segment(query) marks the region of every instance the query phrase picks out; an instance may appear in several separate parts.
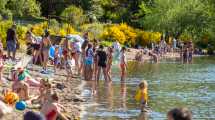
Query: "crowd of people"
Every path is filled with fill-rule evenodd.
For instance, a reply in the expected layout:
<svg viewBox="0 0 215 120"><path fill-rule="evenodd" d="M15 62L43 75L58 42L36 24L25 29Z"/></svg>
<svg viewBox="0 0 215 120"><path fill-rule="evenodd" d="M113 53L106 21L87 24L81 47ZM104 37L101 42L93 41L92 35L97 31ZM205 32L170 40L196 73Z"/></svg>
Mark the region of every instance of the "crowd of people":
<svg viewBox="0 0 215 120"><path fill-rule="evenodd" d="M144 55L150 56L152 62L158 63L160 58L164 57L167 53L173 53L172 55L174 56L175 53L178 53L181 61L184 63L191 63L193 58L194 48L193 44L191 40L187 42L183 42L174 38L172 42L172 44L167 44L165 40L163 39L157 44L153 43L151 44L150 49L146 48L142 49L136 53L135 58L136 61L144 61L143 56Z"/></svg>
<svg viewBox="0 0 215 120"><path fill-rule="evenodd" d="M67 81L72 80L74 76L78 76L83 77L84 80L89 81L93 81L98 82L101 78L101 74L103 74L103 77L106 82L112 82L111 72L113 61L118 61L118 64L121 71L121 81L125 81L127 64L126 55L126 48L120 46L119 42L114 42L112 46L106 47L100 44L99 44L98 40L93 40L91 43L88 37L88 32L84 33L83 40L78 39L69 35L64 38L61 42L57 43L52 41L50 37L50 33L46 30L43 37L38 37L33 34L31 28L26 34L27 54L32 55L32 64L40 64L42 67L41 74L50 74L48 64L53 64L54 73L59 70L65 70L67 73ZM66 110L63 106L59 104L59 97L57 93L52 90L52 85L49 79L45 78L33 78L30 74L28 70L21 66L17 68L13 68L11 76L11 80L13 83L11 88L5 89L0 99L0 117L7 113L6 110L10 108L16 104L18 100L23 101L28 104L40 103L40 113L37 113L30 111L24 114L24 120L56 120L58 117L62 120L69 120L68 116L65 115L61 112ZM18 39L16 33L16 25L13 25L7 32L7 50L8 52L7 57L4 57L3 46L0 42L0 80L2 81L3 77L2 77L4 65L4 59L8 58L9 59L16 60L16 51L19 45ZM144 81L139 84L139 88L135 97L136 100L140 102L141 112L147 112L145 108L148 102L148 86L146 81ZM183 108L177 108L168 112L168 120L191 120L191 113L187 109ZM36 97L30 98L30 87L34 87L35 89L40 90ZM154 52L149 52L149 56L150 54L157 63L158 59L155 50ZM192 43L188 43L185 51L191 51ZM50 57L50 51L51 47L54 47L54 55ZM7 97L10 96L15 96L17 95L19 99L16 97ZM165 47L161 48L165 51ZM163 46L166 43L162 43ZM12 51L12 56L10 54Z"/></svg>

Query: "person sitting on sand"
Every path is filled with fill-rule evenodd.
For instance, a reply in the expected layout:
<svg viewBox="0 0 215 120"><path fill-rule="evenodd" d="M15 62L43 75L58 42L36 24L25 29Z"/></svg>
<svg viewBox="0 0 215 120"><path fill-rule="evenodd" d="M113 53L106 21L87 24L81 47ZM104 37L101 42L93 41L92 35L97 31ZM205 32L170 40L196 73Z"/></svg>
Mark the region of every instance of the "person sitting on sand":
<svg viewBox="0 0 215 120"><path fill-rule="evenodd" d="M15 77L15 79L16 77L15 82L17 78L18 80L19 81L24 81L30 86L36 87L40 87L41 83L40 85L40 81L33 78L31 76L28 71L21 67L20 67L16 70L18 70L18 75L19 76Z"/></svg>
<svg viewBox="0 0 215 120"><path fill-rule="evenodd" d="M58 103L59 98L57 94L58 93L54 93L51 95L51 99L43 105L40 111L44 116L45 116L46 120L57 120L55 119L60 118L60 120L68 120L65 115L63 115L61 111L64 109L65 110L63 106Z"/></svg>
<svg viewBox="0 0 215 120"><path fill-rule="evenodd" d="M29 86L26 82L17 80L13 82L15 83L12 84L12 91L18 94L18 95L20 99L21 100L25 100L23 101L28 100L29 100Z"/></svg>
<svg viewBox="0 0 215 120"><path fill-rule="evenodd" d="M167 113L167 116L168 120L192 120L192 115L191 111L186 108L175 108L171 110Z"/></svg>
<svg viewBox="0 0 215 120"><path fill-rule="evenodd" d="M148 98L148 85L146 81L145 80L143 81L139 84L139 87L135 96L136 101L140 102L141 113L142 112L147 112L145 108L147 106Z"/></svg>
<svg viewBox="0 0 215 120"><path fill-rule="evenodd" d="M125 47L122 47L120 54L120 62L121 76L121 81L124 81L125 80L126 72L126 68L127 66L125 53L126 49Z"/></svg>
<svg viewBox="0 0 215 120"><path fill-rule="evenodd" d="M40 104L41 102L42 104L47 102L49 99L50 101L51 95L52 90L51 89L52 87L50 82L49 79L41 79L41 86L39 90L40 91L40 95L38 99L40 100Z"/></svg>
<svg viewBox="0 0 215 120"><path fill-rule="evenodd" d="M46 120L41 114L31 111L29 111L25 113L23 117L23 120Z"/></svg>

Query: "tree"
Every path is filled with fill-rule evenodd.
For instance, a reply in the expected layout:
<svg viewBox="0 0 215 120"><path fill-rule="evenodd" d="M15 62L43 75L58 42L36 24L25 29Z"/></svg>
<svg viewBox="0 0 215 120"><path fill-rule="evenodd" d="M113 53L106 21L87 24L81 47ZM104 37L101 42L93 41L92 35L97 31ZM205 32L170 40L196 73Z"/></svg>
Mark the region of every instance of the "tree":
<svg viewBox="0 0 215 120"><path fill-rule="evenodd" d="M146 29L150 29L156 31L166 32L174 36L180 36L183 32L188 31L193 35L196 35L203 31L208 27L208 23L210 22L211 18L210 12L209 9L209 5L204 3L200 0L179 0L181 1L175 0L157 0L155 3L155 8L152 8L152 13L147 15L146 15L144 19L140 20L140 22Z"/></svg>
<svg viewBox="0 0 215 120"><path fill-rule="evenodd" d="M35 1L37 0L8 0L7 4L5 6L6 9L10 10L13 14L13 16L18 17L39 17L40 15L40 4Z"/></svg>
<svg viewBox="0 0 215 120"><path fill-rule="evenodd" d="M71 5L62 12L61 17L63 17L64 20L69 23L73 23L71 24L75 26L73 27L79 28L77 27L81 25L86 21L85 17L86 18L84 14L84 11L80 8L73 5Z"/></svg>

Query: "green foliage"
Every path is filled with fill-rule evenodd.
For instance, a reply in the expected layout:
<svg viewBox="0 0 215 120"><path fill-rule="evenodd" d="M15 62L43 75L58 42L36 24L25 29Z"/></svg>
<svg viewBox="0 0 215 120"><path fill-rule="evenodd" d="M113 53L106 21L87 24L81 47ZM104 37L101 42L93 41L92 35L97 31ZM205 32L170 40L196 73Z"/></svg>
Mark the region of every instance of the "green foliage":
<svg viewBox="0 0 215 120"><path fill-rule="evenodd" d="M8 0L8 1L5 7L10 10L11 10L14 16L19 17L39 17L40 15L40 7L39 3L36 2L36 0Z"/></svg>
<svg viewBox="0 0 215 120"><path fill-rule="evenodd" d="M61 15L64 19L66 22L71 23L73 23L71 24L75 26L73 27L77 27L76 28L81 25L86 21L86 18L82 9L73 5L71 6L70 6L63 11Z"/></svg>
<svg viewBox="0 0 215 120"><path fill-rule="evenodd" d="M104 46L104 47L108 47L112 46L113 42L109 41L108 41L102 40L104 41L100 41L100 44Z"/></svg>

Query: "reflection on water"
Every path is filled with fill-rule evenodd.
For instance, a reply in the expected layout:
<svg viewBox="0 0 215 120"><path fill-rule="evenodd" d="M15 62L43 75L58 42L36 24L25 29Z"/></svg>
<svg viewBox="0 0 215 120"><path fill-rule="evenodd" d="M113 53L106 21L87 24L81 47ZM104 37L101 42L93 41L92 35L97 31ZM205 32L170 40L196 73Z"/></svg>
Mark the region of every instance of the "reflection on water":
<svg viewBox="0 0 215 120"><path fill-rule="evenodd" d="M192 64L182 64L174 60L167 60L163 61L159 64L143 63L135 63L133 62L129 63L128 74L127 78L125 82L120 82L119 75L119 70L117 66L113 67L113 83L107 83L103 81L96 83L92 82L87 84L83 93L83 95L88 101L85 106L86 108L86 114L83 115L82 119L93 120L99 120L97 119L106 120L150 120L161 120L166 119L166 114L169 109L176 107L181 107L185 106L191 109L194 115L194 119L201 120L210 119L215 119L215 58L211 57L203 57L199 58L195 58ZM152 112L140 114L139 105L135 102L134 97L135 92L139 82L144 79L148 81L149 87L149 105Z"/></svg>

